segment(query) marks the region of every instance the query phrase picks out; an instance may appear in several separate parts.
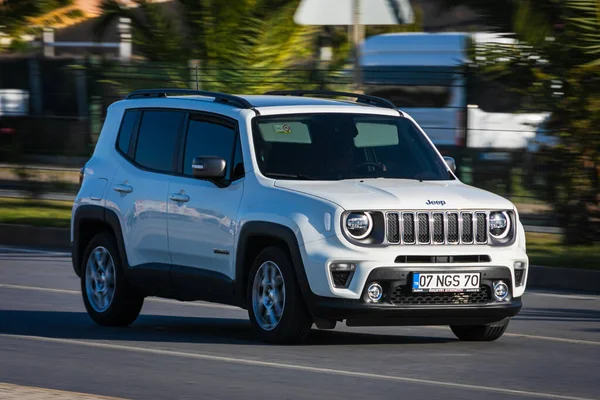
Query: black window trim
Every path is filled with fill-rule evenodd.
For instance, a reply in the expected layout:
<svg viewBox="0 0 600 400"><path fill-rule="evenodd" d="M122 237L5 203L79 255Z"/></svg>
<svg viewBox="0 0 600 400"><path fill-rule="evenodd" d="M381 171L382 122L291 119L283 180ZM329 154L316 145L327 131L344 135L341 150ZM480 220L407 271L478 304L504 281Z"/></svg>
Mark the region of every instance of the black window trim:
<svg viewBox="0 0 600 400"><path fill-rule="evenodd" d="M114 145L115 149L120 155L129 160L134 149L134 136L137 136L137 132L139 128L139 125L141 113L136 109L125 109L121 118L116 139ZM128 113L135 113L135 121L133 125L129 140L127 153L125 153L120 149L119 144L120 139L123 132L123 127L125 118Z"/></svg>
<svg viewBox="0 0 600 400"><path fill-rule="evenodd" d="M135 153L137 145L137 141L138 133L140 128L143 112L135 109L136 116L136 120L131 134L129 146L127 154L133 161L134 159Z"/></svg>
<svg viewBox="0 0 600 400"><path fill-rule="evenodd" d="M235 158L235 153L238 145L241 145L241 136L238 121L226 115L196 110L178 108L162 107L132 107L124 110L121 120L117 137L115 141L115 150L128 162L135 167L143 171L197 180L194 177L183 174L183 168L185 145L187 138L187 129L188 123L191 117L200 117L202 120L220 124L234 129L235 135L234 144L230 161ZM178 129L171 171L161 171L146 167L141 165L135 161L135 156L141 123L143 118L143 114L148 111L178 111L184 114L181 125ZM123 125L125 114L129 112L136 112L136 119L130 139L128 153L124 154L118 147L118 139L121 133L121 127ZM245 177L245 173L233 180L227 181L229 184L240 180ZM232 175L234 166L229 162L230 176Z"/></svg>

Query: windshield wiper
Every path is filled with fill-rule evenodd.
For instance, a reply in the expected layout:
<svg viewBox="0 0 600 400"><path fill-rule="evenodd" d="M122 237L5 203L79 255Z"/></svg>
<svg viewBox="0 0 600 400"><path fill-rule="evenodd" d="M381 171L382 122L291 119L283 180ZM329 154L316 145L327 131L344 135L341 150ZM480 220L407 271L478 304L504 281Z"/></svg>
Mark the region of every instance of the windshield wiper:
<svg viewBox="0 0 600 400"><path fill-rule="evenodd" d="M265 177L266 176L270 178L277 179L279 178L284 179L289 178L299 180L314 180L315 178L307 176L308 175L298 174L277 173L265 173Z"/></svg>

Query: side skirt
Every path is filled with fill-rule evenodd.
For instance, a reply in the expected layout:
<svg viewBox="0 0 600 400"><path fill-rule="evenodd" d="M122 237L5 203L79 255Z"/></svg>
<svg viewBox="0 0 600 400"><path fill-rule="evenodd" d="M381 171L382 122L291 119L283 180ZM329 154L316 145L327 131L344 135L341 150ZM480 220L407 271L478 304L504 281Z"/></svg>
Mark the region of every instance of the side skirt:
<svg viewBox="0 0 600 400"><path fill-rule="evenodd" d="M229 305L240 306L234 295L234 281L225 275L217 272L201 268L155 263L149 263L127 268L126 276L129 283L146 296L152 296L183 301L206 301Z"/></svg>

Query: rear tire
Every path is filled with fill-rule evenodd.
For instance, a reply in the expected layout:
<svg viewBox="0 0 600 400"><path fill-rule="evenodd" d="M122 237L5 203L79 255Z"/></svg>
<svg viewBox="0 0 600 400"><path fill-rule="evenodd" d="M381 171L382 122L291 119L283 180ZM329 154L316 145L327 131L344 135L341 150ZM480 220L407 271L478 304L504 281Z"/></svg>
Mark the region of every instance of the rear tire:
<svg viewBox="0 0 600 400"><path fill-rule="evenodd" d="M272 343L290 344L302 342L310 332L312 324L312 319L303 300L291 261L285 252L277 247L266 247L256 258L251 268L248 281L247 296L248 312L253 330L261 341Z"/></svg>
<svg viewBox="0 0 600 400"><path fill-rule="evenodd" d="M462 341L494 341L500 338L506 330L510 322L510 318L506 318L494 323L484 325L466 326L450 326L451 329L456 336Z"/></svg>
<svg viewBox="0 0 600 400"><path fill-rule="evenodd" d="M144 297L137 292L126 282L123 270L123 263L120 257L114 236L104 232L93 237L84 252L81 279L81 289L86 310L93 321L102 326L127 326L133 323L138 317L144 302Z"/></svg>

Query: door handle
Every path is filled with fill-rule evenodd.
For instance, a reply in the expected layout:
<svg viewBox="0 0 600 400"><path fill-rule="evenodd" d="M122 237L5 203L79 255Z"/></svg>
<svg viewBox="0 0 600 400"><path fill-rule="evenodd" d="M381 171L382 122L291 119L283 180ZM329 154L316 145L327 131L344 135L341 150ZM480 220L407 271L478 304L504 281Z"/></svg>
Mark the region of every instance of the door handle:
<svg viewBox="0 0 600 400"><path fill-rule="evenodd" d="M169 195L169 199L176 202L188 202L190 199L188 195L176 193L174 194Z"/></svg>
<svg viewBox="0 0 600 400"><path fill-rule="evenodd" d="M122 193L131 193L133 189L131 186L124 184L118 184L113 187L113 189L116 191Z"/></svg>

